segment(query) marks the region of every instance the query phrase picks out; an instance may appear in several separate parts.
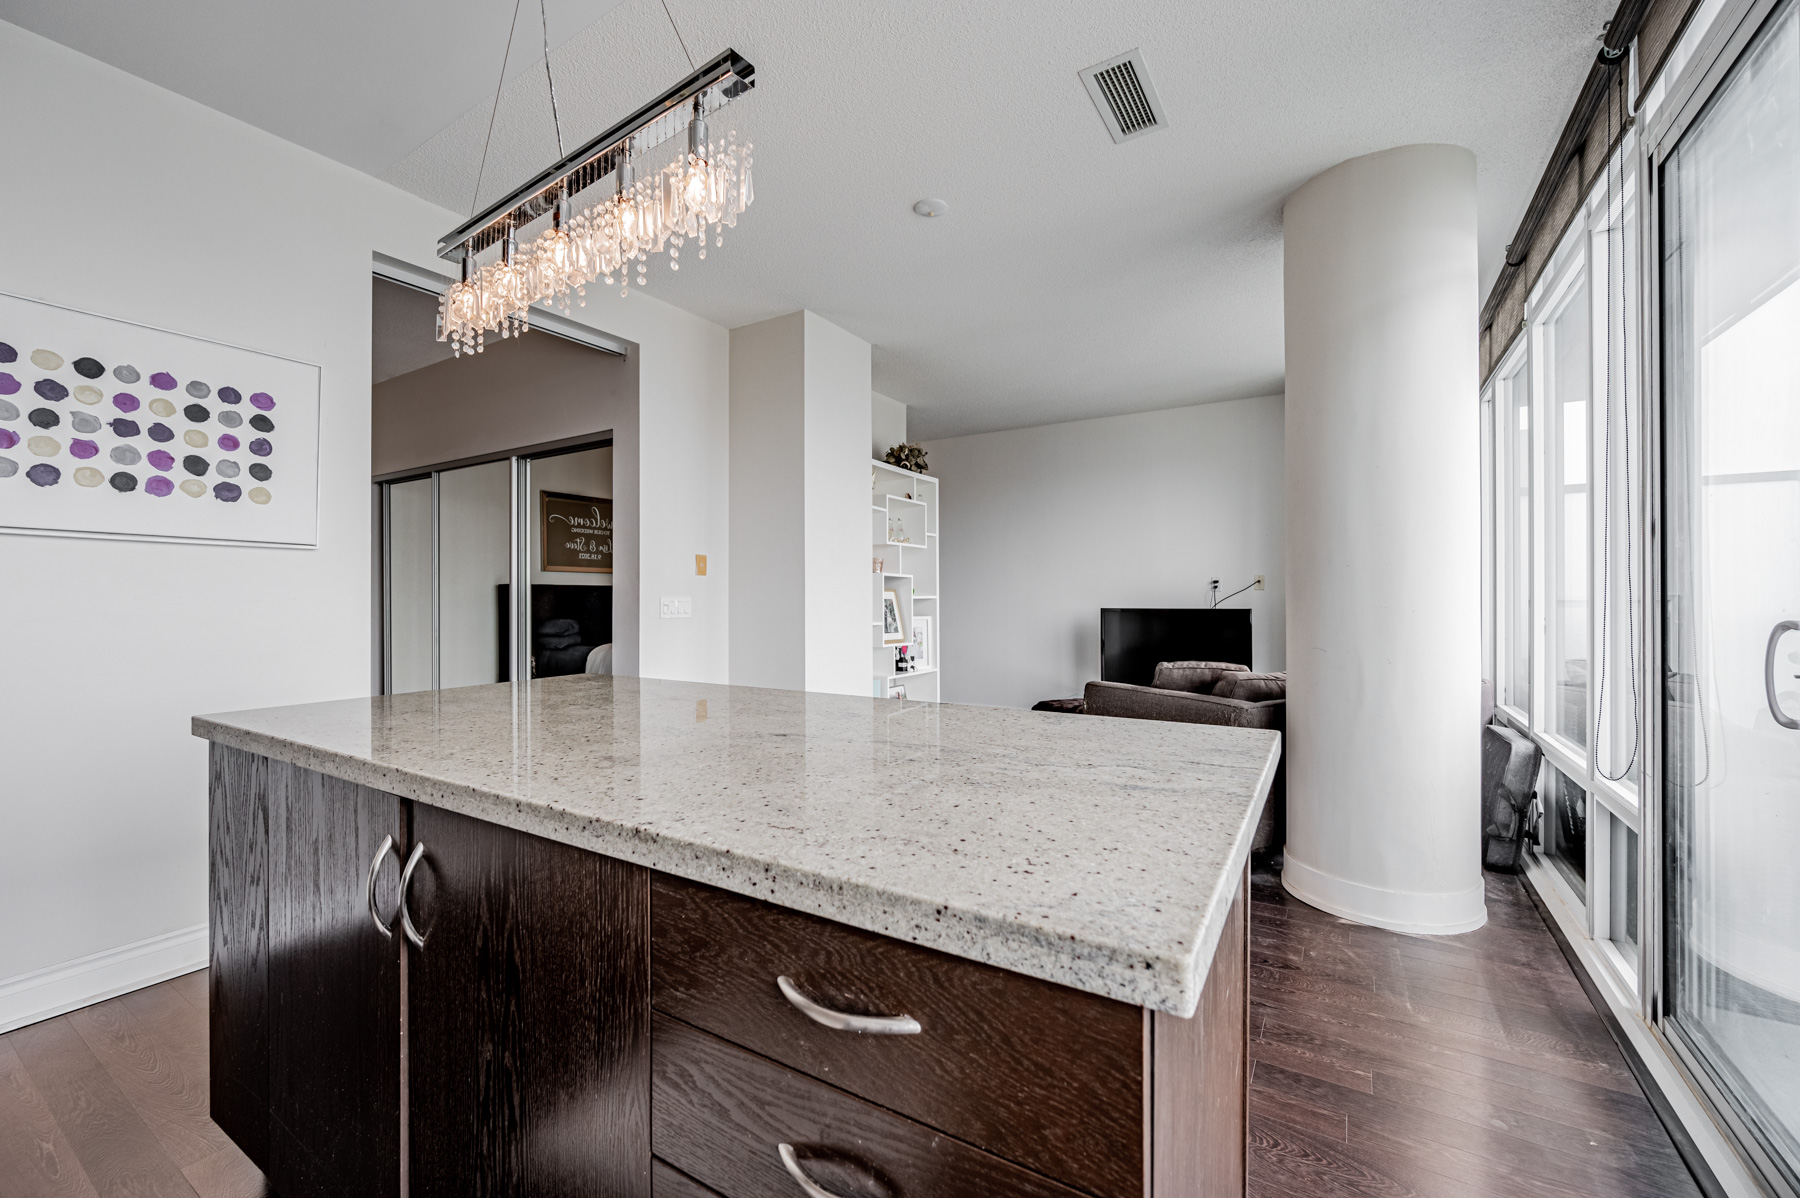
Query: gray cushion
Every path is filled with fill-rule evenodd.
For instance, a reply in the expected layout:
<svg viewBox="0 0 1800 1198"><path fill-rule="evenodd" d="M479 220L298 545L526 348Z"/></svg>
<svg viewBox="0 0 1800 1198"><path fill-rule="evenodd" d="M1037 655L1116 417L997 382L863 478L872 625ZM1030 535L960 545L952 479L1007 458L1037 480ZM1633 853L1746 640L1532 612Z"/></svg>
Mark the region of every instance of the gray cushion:
<svg viewBox="0 0 1800 1198"><path fill-rule="evenodd" d="M1285 700L1286 673L1256 673L1245 671L1227 672L1215 685L1211 694L1219 697L1236 699L1248 702L1262 702L1278 700Z"/></svg>
<svg viewBox="0 0 1800 1198"><path fill-rule="evenodd" d="M1246 666L1230 663L1206 661L1177 661L1160 663L1156 666L1151 685L1156 688L1205 694L1211 693L1219 678L1226 672L1247 670Z"/></svg>

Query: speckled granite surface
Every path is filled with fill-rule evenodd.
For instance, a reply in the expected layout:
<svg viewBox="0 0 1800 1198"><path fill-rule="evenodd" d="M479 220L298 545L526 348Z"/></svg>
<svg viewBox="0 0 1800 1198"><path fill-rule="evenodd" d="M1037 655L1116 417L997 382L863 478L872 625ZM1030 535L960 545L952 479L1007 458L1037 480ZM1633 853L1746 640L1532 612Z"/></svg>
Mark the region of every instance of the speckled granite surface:
<svg viewBox="0 0 1800 1198"><path fill-rule="evenodd" d="M1274 774L1279 735L1264 731L616 677L578 676L532 682L524 692L506 684L195 717L194 735L837 921L1120 1000L1188 1016L1194 1009Z"/></svg>

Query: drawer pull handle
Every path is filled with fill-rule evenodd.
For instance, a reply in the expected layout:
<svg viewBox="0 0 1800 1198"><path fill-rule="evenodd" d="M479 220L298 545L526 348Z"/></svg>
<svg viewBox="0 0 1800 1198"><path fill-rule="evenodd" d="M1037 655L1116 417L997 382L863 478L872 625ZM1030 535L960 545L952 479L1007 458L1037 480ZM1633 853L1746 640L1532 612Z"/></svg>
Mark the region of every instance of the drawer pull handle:
<svg viewBox="0 0 1800 1198"><path fill-rule="evenodd" d="M779 1156L788 1173L797 1183L807 1198L840 1198L814 1183L805 1173L792 1146L782 1142L778 1147Z"/></svg>
<svg viewBox="0 0 1800 1198"><path fill-rule="evenodd" d="M409 907L409 896L410 884L415 870L425 855L426 847L422 841L415 845L404 866L399 887L400 913L402 928L407 938L419 951L425 947L426 937L417 929L411 917Z"/></svg>
<svg viewBox="0 0 1800 1198"><path fill-rule="evenodd" d="M816 1023L831 1029L878 1035L901 1035L918 1034L923 1030L918 1021L908 1015L882 1016L869 1016L844 1013L820 1005L807 998L785 974L775 979L782 994L790 1004ZM795 1166L790 1165L790 1171L799 1177Z"/></svg>

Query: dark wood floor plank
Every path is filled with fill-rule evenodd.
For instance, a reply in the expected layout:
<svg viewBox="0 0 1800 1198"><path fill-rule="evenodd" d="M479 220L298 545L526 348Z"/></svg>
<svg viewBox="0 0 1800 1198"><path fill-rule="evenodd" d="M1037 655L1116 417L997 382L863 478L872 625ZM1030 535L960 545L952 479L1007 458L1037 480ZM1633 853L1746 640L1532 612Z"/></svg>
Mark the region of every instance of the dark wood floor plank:
<svg viewBox="0 0 1800 1198"><path fill-rule="evenodd" d="M125 1194L135 1198L197 1198L194 1191L143 1118L66 1017L58 1017L9 1033L10 1043L46 1102L84 1171L102 1198Z"/></svg>
<svg viewBox="0 0 1800 1198"><path fill-rule="evenodd" d="M1281 890L1278 877L1258 874L1252 885L1251 1182L1252 1195L1453 1195L1459 1198L1687 1198L1699 1193L1587 997L1516 878L1486 877L1490 922L1475 932L1453 937L1412 937L1353 924L1308 907Z"/></svg>
<svg viewBox="0 0 1800 1198"><path fill-rule="evenodd" d="M76 1158L47 1104L5 1036L0 1038L0 1193L10 1198L96 1198L96 1192Z"/></svg>

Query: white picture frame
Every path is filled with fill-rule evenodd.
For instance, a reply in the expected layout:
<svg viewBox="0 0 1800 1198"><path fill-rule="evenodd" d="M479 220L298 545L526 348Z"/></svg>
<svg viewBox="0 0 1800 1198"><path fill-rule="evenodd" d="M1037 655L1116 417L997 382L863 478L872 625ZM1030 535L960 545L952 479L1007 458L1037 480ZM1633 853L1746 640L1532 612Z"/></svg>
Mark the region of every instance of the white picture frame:
<svg viewBox="0 0 1800 1198"><path fill-rule="evenodd" d="M891 589L883 590L882 607L882 642L883 646L903 644L907 642L906 625L897 592Z"/></svg>
<svg viewBox="0 0 1800 1198"><path fill-rule="evenodd" d="M934 667L933 619L929 616L915 614L912 621L909 643L912 647L916 668L925 669Z"/></svg>

